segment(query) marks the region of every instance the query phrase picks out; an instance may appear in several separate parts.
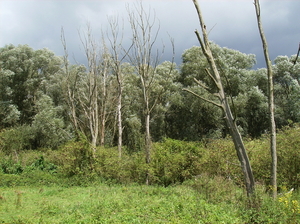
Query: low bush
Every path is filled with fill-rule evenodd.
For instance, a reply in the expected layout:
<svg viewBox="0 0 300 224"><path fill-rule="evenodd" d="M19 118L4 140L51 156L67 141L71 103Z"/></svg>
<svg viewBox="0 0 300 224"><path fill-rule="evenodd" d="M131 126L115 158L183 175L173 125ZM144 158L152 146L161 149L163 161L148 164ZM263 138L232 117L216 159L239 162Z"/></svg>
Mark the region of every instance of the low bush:
<svg viewBox="0 0 300 224"><path fill-rule="evenodd" d="M57 166L52 163L48 161L44 158L43 152L39 151L30 150L21 152L17 154L9 154L11 155L0 154L1 159L0 160L0 172L4 173L5 174L20 174L24 172L29 172L35 170L39 170L46 171L51 173L55 173L57 170Z"/></svg>
<svg viewBox="0 0 300 224"><path fill-rule="evenodd" d="M204 155L203 147L202 144L190 142L185 142L177 140L169 139L164 139L164 142L153 144L153 150L151 163L152 175L152 182L166 186L177 183L181 183L203 172L204 167L201 164L201 160Z"/></svg>
<svg viewBox="0 0 300 224"><path fill-rule="evenodd" d="M17 153L20 151L27 149L30 149L33 138L34 138L33 135L31 127L27 125L22 125L24 126L20 126L13 128L5 129L1 130L0 135L0 151L7 153L5 154Z"/></svg>
<svg viewBox="0 0 300 224"><path fill-rule="evenodd" d="M278 195L277 199L274 199L267 194L264 190L262 192L262 188L257 190L255 200L254 198L254 203L249 203L249 201L244 199L245 204L240 208L241 214L248 223L280 223L295 224L299 223L300 217L299 196L299 192L295 193L292 191L287 192L286 190Z"/></svg>
<svg viewBox="0 0 300 224"><path fill-rule="evenodd" d="M95 158L95 173L105 180L111 182L120 183L124 183L126 184L132 182L140 183L144 183L145 180L146 168L147 167L144 161L143 153L138 152L131 154L125 151L122 154L121 160L118 156L117 148L113 147L114 148L99 148Z"/></svg>
<svg viewBox="0 0 300 224"><path fill-rule="evenodd" d="M60 173L67 177L72 177L70 176L77 175L88 174L93 172L94 162L93 154L89 144L86 139L82 138L78 141L71 141L62 146L58 151L54 152L50 159L56 165L57 165Z"/></svg>
<svg viewBox="0 0 300 224"><path fill-rule="evenodd" d="M277 133L277 154L278 160L277 173L277 182L280 189L286 187L290 189L293 188L299 188L300 186L300 131L299 133L300 127L296 126L292 128L285 128ZM259 182L265 184L266 186L270 185L271 156L269 143L270 141L268 137L265 136L261 137L263 138L244 142L248 150L251 163L255 179Z"/></svg>
<svg viewBox="0 0 300 224"><path fill-rule="evenodd" d="M292 128L286 128L280 131L277 136L278 160L278 179L280 187L296 188L300 188L300 127L298 126Z"/></svg>
<svg viewBox="0 0 300 224"><path fill-rule="evenodd" d="M60 185L64 185L65 180L61 178L57 175L46 172L39 170L29 172L25 172L21 174L0 174L0 186L6 186L10 187L13 186L45 186Z"/></svg>

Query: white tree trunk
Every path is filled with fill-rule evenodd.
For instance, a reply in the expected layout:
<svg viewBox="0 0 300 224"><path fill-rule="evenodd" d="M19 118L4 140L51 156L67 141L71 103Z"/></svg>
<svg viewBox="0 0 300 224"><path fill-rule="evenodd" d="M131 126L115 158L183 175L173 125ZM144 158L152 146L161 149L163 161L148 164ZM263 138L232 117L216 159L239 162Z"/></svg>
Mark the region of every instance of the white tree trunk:
<svg viewBox="0 0 300 224"><path fill-rule="evenodd" d="M119 85L118 101L117 105L118 125L117 123L118 129L118 148L119 158L123 157L122 156L122 135L123 131L122 122L122 110L121 112L122 104L122 87L123 86Z"/></svg>

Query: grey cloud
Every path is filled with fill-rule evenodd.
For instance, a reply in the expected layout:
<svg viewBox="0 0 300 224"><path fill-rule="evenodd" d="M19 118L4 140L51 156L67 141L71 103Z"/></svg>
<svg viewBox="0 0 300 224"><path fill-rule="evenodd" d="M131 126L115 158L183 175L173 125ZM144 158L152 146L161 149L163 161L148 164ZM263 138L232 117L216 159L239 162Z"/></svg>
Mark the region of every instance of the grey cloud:
<svg viewBox="0 0 300 224"><path fill-rule="evenodd" d="M60 30L63 25L70 54L73 52L78 61L82 60L83 56L78 30L84 31L87 22L89 21L97 39L101 37L101 30L106 31L108 27L107 16L117 16L125 21L124 38L128 43L131 37L129 24L127 24L127 16L126 5L131 6L135 1L110 0L74 1L64 0L34 1L26 0L18 1L0 0L0 48L6 44L27 44L35 49L47 47L59 55L64 54L60 40ZM215 0L199 1L207 27L210 32L210 38L217 44L247 53L254 53L257 57L258 67L264 67L263 54L256 21L254 5L252 1L230 0ZM169 42L169 35L175 39L176 62L180 63L181 54L186 49L198 44L194 31L199 28L199 24L195 9L191 1L185 0L142 0L146 8L150 5L155 11L161 27L158 42L159 47L162 41L166 46L165 60L170 60L171 50ZM279 55L290 55L295 54L300 40L300 31L299 14L300 2L293 0L276 0L272 1L261 1L261 8L263 24L267 38L272 59Z"/></svg>

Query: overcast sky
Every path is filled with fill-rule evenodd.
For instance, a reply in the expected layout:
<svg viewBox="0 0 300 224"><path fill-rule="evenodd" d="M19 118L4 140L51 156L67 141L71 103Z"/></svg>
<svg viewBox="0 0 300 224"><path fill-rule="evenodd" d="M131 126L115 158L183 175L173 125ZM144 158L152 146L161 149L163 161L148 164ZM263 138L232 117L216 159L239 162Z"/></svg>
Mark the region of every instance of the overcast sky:
<svg viewBox="0 0 300 224"><path fill-rule="evenodd" d="M56 55L63 55L63 49L60 39L61 27L64 27L69 54L73 54L77 61L82 62L83 53L78 30L84 31L88 21L97 38L102 28L105 32L108 28L107 16L117 16L125 19L124 41L129 41L130 31L127 21L128 17L126 5L132 6L135 1L126 0L0 0L0 47L10 44L27 44L34 49L47 48L54 51ZM238 50L244 53L251 53L256 55L258 68L265 67L260 39L257 26L253 0L198 0L203 14L207 29L210 33L210 39L221 46ZM150 7L156 12L156 16L160 23L160 35L157 41L166 45L164 60L171 60L171 45L169 41L169 34L175 41L176 64L181 64L181 56L184 51L198 44L194 31L200 27L197 16L192 0L142 0L145 7ZM296 55L300 39L300 0L261 0L261 7L262 21L269 46L272 61L279 55Z"/></svg>

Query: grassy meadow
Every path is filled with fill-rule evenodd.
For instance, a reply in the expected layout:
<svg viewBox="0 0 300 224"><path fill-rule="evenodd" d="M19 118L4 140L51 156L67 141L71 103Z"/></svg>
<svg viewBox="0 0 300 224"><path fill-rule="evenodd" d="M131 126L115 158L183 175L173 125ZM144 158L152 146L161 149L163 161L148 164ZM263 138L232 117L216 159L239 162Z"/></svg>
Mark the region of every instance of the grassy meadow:
<svg viewBox="0 0 300 224"><path fill-rule="evenodd" d="M243 218L238 208L235 204L222 202L215 204L210 204L195 191L187 186L179 186L167 187L136 185L119 185L111 186L102 184L98 186L88 187L23 187L1 188L0 223L97 223L243 223Z"/></svg>
<svg viewBox="0 0 300 224"><path fill-rule="evenodd" d="M161 186L149 186L137 184L125 184L93 183L89 186L74 186L70 187L54 185L50 186L13 186L0 188L0 223L17 223L21 224L46 223L52 224L57 223L300 223L300 208L298 203L300 199L299 192L282 193L275 201L265 193L263 186L257 186L257 197L251 204L245 197L245 192L238 187L234 187L230 181L219 178L209 179L203 176L203 180L191 180L182 184L165 187Z"/></svg>

